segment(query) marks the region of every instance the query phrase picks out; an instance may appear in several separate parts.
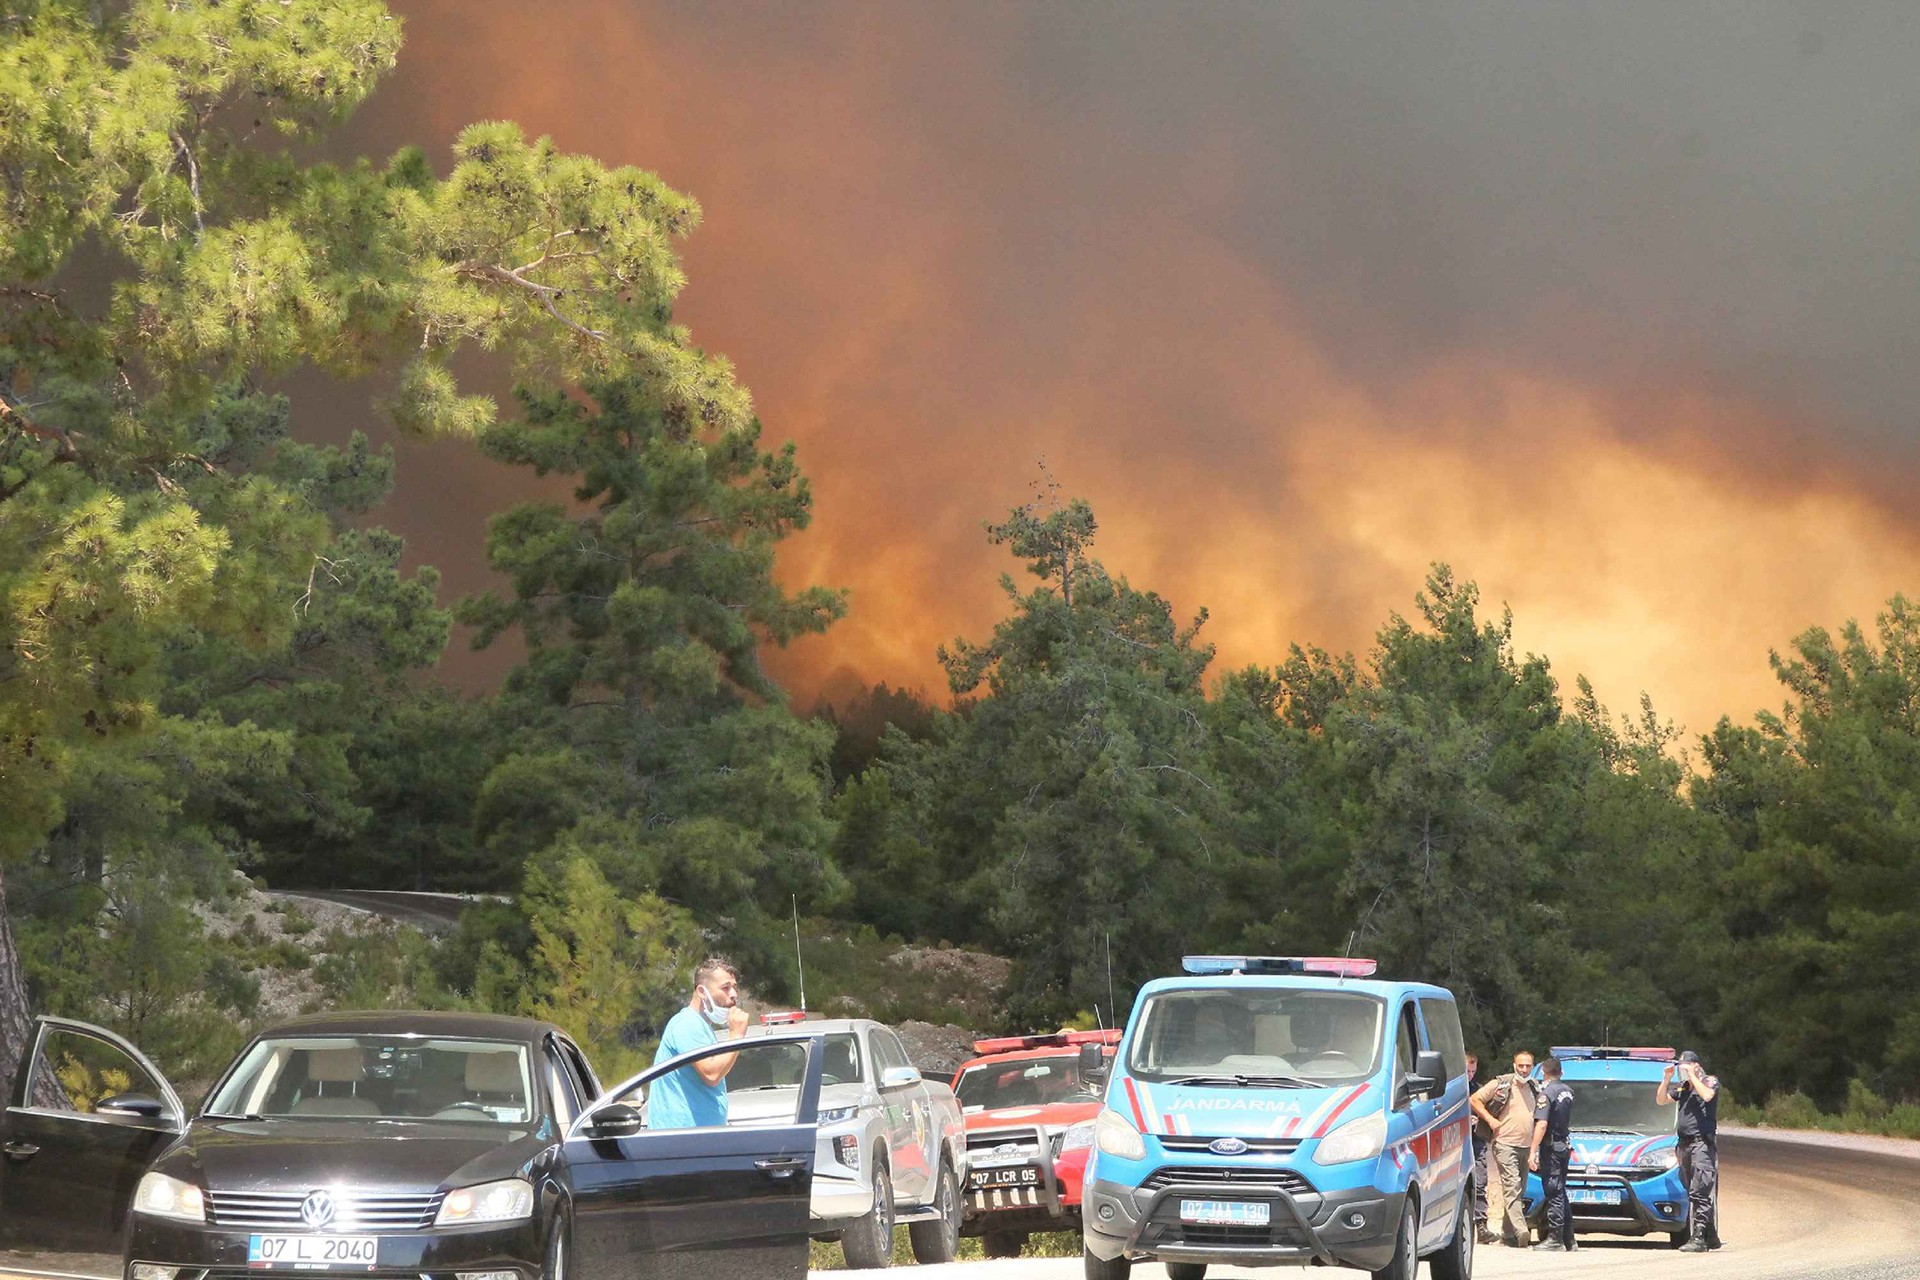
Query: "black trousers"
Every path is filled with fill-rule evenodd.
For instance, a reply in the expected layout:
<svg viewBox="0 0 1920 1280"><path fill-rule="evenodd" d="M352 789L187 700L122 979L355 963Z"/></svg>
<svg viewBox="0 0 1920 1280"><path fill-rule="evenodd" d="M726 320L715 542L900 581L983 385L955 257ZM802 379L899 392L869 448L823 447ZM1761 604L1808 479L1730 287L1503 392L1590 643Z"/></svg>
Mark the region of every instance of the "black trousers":
<svg viewBox="0 0 1920 1280"><path fill-rule="evenodd" d="M1472 1140L1473 1160L1472 1182L1473 1188L1473 1200L1472 1219L1476 1229L1485 1230L1488 1214L1489 1140L1481 1137L1476 1133Z"/></svg>
<svg viewBox="0 0 1920 1280"><path fill-rule="evenodd" d="M1717 1220L1717 1153L1715 1139L1695 1136L1679 1138L1680 1169L1688 1192L1690 1235L1711 1245L1718 1243Z"/></svg>
<svg viewBox="0 0 1920 1280"><path fill-rule="evenodd" d="M1545 1239L1571 1249L1574 1242L1572 1215L1567 1190L1567 1183L1571 1152L1570 1145L1558 1145L1548 1142L1540 1148L1540 1175L1542 1183L1546 1225Z"/></svg>

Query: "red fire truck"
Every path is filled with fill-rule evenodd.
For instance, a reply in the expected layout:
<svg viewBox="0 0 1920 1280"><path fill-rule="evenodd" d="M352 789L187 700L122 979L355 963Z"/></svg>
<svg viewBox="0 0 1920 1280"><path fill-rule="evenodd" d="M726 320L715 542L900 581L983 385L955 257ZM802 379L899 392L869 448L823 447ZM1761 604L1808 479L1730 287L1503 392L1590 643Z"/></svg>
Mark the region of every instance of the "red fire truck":
<svg viewBox="0 0 1920 1280"><path fill-rule="evenodd" d="M975 1041L976 1058L961 1065L952 1086L963 1108L970 1167L961 1234L982 1236L987 1257L1017 1256L1031 1232L1080 1231L1081 1184L1093 1142L1094 1121L1101 1107L1101 1089L1121 1030L1107 1031L1074 1031Z"/></svg>

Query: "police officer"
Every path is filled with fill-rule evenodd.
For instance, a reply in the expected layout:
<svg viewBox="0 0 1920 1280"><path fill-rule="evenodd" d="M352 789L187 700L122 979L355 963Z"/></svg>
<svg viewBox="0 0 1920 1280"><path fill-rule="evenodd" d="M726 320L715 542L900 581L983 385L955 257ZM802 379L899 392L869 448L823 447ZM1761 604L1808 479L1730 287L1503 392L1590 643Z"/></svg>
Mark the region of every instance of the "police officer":
<svg viewBox="0 0 1920 1280"><path fill-rule="evenodd" d="M1546 1236L1535 1247L1536 1250L1576 1250L1567 1184L1571 1152L1570 1136L1574 1094L1562 1079L1562 1064L1551 1056L1539 1067L1544 1083L1537 1096L1536 1120L1528 1167L1541 1175L1546 1218Z"/></svg>
<svg viewBox="0 0 1920 1280"><path fill-rule="evenodd" d="M1681 1166L1688 1190L1689 1212L1689 1237L1681 1252L1701 1252L1720 1247L1717 1226L1717 1077L1706 1074L1696 1053L1690 1050L1680 1054L1678 1060L1665 1068L1655 1099L1660 1104L1678 1103L1677 1132Z"/></svg>
<svg viewBox="0 0 1920 1280"><path fill-rule="evenodd" d="M1491 1131L1484 1121L1475 1116L1471 1123L1473 1205L1472 1214L1477 1243L1484 1245L1494 1243L1500 1238L1488 1230L1488 1186ZM1470 1053L1466 1056L1469 1094L1479 1089L1477 1054Z"/></svg>

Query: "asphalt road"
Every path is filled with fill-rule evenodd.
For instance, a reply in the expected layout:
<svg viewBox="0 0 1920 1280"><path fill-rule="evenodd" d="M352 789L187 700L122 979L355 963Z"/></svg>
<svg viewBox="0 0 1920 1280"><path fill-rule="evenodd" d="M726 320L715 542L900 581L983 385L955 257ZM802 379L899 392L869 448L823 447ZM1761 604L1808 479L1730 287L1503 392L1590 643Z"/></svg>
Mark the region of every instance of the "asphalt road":
<svg viewBox="0 0 1920 1280"><path fill-rule="evenodd" d="M1781 1277L1809 1280L1920 1280L1920 1143L1860 1142L1816 1146L1772 1135L1726 1134L1720 1143L1723 1166L1722 1250L1706 1255L1677 1254L1662 1235L1651 1240L1586 1236L1575 1254L1541 1253L1497 1247L1481 1249L1475 1258L1474 1276L1490 1278L1571 1274L1607 1276L1608 1280ZM1077 1280L1084 1272L1079 1258L960 1263L910 1269L912 1280ZM1362 1274L1321 1268L1304 1271L1209 1268L1208 1280L1276 1280L1292 1274L1330 1276ZM1138 1280L1165 1280L1164 1267L1140 1263L1133 1271ZM813 1272L814 1280L875 1273Z"/></svg>
<svg viewBox="0 0 1920 1280"><path fill-rule="evenodd" d="M1920 1280L1920 1143L1822 1138L1818 1144L1773 1135L1729 1134L1722 1137L1723 1182L1722 1227L1726 1248L1706 1256L1677 1254L1662 1237L1652 1241L1586 1236L1577 1254L1551 1254L1492 1248L1479 1251L1474 1274L1484 1278L1599 1274L1610 1280L1781 1277L1803 1280ZM903 1270L900 1280L1072 1280L1083 1275L1079 1258L961 1263ZM1275 1280L1289 1272L1220 1268L1209 1271L1209 1280ZM44 1271L101 1275L103 1268L75 1266L77 1260L42 1257L31 1264ZM1139 1280L1162 1280L1165 1270L1154 1264L1135 1268ZM852 1276L850 1272L814 1272L813 1280ZM37 1272L0 1270L0 1280ZM0 1267L22 1259L0 1257ZM1352 1274L1320 1270L1319 1275Z"/></svg>

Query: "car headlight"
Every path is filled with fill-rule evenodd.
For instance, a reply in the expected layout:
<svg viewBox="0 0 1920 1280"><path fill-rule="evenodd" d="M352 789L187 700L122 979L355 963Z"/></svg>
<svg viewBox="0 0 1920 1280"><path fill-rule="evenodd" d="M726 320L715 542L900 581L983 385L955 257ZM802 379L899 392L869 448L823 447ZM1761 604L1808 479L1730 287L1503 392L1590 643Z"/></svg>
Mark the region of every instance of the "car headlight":
<svg viewBox="0 0 1920 1280"><path fill-rule="evenodd" d="M137 1185L132 1207L135 1212L181 1221L206 1222L205 1195L199 1187L158 1172L147 1172Z"/></svg>
<svg viewBox="0 0 1920 1280"><path fill-rule="evenodd" d="M1103 1110L1094 1122L1094 1139L1099 1151L1122 1159L1135 1160L1144 1158L1146 1151L1143 1136L1116 1111Z"/></svg>
<svg viewBox="0 0 1920 1280"><path fill-rule="evenodd" d="M1064 1132L1061 1148L1062 1152L1083 1149L1092 1146L1095 1140L1097 1121L1084 1121L1073 1125Z"/></svg>
<svg viewBox="0 0 1920 1280"><path fill-rule="evenodd" d="M451 1190L444 1199L435 1220L435 1227L513 1221L532 1217L534 1196L531 1184L524 1179L508 1179Z"/></svg>
<svg viewBox="0 0 1920 1280"><path fill-rule="evenodd" d="M857 1115L859 1109L856 1105L819 1110L817 1120L818 1124L823 1126L847 1122L853 1120Z"/></svg>
<svg viewBox="0 0 1920 1280"><path fill-rule="evenodd" d="M1678 1156L1676 1147L1650 1151L1642 1155L1637 1162L1638 1168L1663 1170L1678 1167Z"/></svg>
<svg viewBox="0 0 1920 1280"><path fill-rule="evenodd" d="M1387 1130L1386 1117L1377 1112L1349 1122L1336 1129L1319 1143L1314 1155L1315 1162L1324 1165L1339 1164L1376 1158L1382 1151Z"/></svg>

